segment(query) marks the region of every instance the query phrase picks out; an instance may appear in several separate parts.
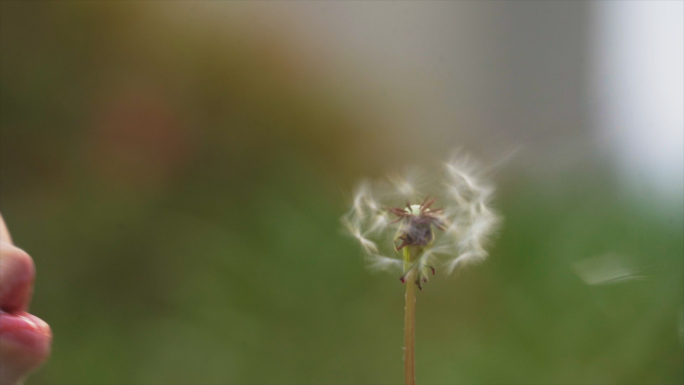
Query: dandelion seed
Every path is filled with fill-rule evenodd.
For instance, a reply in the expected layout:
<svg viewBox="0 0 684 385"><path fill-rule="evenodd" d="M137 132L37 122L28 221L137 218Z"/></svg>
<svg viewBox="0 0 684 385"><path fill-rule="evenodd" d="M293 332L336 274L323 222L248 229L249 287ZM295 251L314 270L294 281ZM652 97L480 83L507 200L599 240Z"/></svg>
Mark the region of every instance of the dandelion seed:
<svg viewBox="0 0 684 385"><path fill-rule="evenodd" d="M373 254L368 257L368 265L370 269L375 270L387 270L393 268L401 268L402 263L398 259L387 257L377 254Z"/></svg>
<svg viewBox="0 0 684 385"><path fill-rule="evenodd" d="M451 261L449 263L447 267L447 272L452 273L457 267L465 265L474 262L478 262L482 259L486 258L486 254L480 254L471 250L460 255Z"/></svg>
<svg viewBox="0 0 684 385"><path fill-rule="evenodd" d="M381 230L385 228L389 223L389 217L386 213L382 213L377 215L376 215L374 220L372 226L369 228L368 233L373 233L379 230Z"/></svg>
<svg viewBox="0 0 684 385"><path fill-rule="evenodd" d="M357 239L363 248L367 253L377 253L378 249L376 244L371 240L367 238L361 233L361 229L358 223L353 222L348 220L343 220L343 225L344 223L346 229L353 237Z"/></svg>

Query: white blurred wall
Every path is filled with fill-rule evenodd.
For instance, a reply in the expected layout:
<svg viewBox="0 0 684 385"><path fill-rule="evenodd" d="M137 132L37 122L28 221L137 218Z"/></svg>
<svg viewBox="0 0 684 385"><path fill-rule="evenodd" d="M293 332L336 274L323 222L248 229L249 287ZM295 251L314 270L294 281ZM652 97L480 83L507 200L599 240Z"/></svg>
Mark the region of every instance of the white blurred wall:
<svg viewBox="0 0 684 385"><path fill-rule="evenodd" d="M617 165L631 188L643 194L657 192L667 199L681 200L684 193L684 1L604 1L592 4L594 37L592 41L593 70L590 77L595 105L593 113L600 143L611 151Z"/></svg>

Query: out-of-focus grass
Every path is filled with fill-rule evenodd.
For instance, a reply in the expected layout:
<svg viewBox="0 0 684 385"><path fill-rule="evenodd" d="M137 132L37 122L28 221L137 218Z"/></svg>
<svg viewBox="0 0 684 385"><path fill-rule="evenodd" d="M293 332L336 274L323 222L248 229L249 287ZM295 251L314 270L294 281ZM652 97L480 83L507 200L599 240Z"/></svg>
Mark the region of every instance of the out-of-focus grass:
<svg viewBox="0 0 684 385"><path fill-rule="evenodd" d="M28 383L397 383L401 381L403 290L396 276L367 273L355 243L341 234L338 218L346 209L345 192L358 177L382 169L390 144L380 141L371 121L342 106L341 96L297 76L298 61L275 36L271 41L231 31L176 29L141 6L104 3L24 4L3 2L0 69L0 206L18 244L34 256L38 269L33 311L51 324L55 335L53 358ZM488 261L448 279L439 274L418 297L417 375L420 383L681 383L684 356L677 329L684 299L683 270L684 241L681 211L662 217L628 201L597 161L595 170L579 169L542 181L523 169L507 168L496 177L499 187L496 204L506 220ZM574 271L575 262L611 252L632 260L642 278L613 285L587 286ZM374 145L377 154L359 151L358 142Z"/></svg>

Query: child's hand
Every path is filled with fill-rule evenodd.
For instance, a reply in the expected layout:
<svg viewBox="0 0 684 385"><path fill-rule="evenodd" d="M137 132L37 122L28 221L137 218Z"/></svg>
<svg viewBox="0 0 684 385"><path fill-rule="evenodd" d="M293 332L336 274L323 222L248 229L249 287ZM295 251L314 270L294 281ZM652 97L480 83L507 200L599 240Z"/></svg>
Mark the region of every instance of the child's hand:
<svg viewBox="0 0 684 385"><path fill-rule="evenodd" d="M27 312L33 288L35 269L32 259L28 254L13 245L9 233L0 215L0 385L12 385L19 384L26 375L45 361L49 355L52 337L50 327L43 321Z"/></svg>

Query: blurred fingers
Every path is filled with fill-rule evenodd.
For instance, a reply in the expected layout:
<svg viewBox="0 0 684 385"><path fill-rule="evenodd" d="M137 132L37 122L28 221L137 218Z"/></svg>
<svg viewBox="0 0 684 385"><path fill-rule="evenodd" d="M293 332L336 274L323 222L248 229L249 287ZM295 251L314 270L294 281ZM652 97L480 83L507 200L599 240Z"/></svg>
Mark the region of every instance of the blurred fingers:
<svg viewBox="0 0 684 385"><path fill-rule="evenodd" d="M37 317L27 313L28 308L32 293L35 274L35 268L32 258L25 252L12 244L6 225L0 216L0 385L14 385L19 384L26 374L38 367L50 354L50 349L52 334L49 325Z"/></svg>
<svg viewBox="0 0 684 385"><path fill-rule="evenodd" d="M0 242L0 310L10 313L20 311L27 311L29 305L33 289L33 283L35 276L35 268L31 257L24 251L8 243Z"/></svg>

